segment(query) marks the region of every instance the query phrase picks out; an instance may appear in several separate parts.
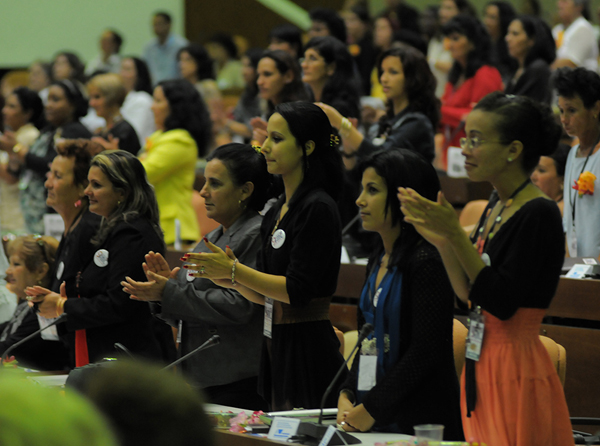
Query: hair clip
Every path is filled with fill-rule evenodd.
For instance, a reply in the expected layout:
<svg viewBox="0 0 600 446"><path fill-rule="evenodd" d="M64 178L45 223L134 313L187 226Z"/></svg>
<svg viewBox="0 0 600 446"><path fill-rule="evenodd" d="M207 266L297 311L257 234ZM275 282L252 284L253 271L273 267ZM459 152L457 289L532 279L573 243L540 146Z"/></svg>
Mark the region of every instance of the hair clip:
<svg viewBox="0 0 600 446"><path fill-rule="evenodd" d="M44 243L42 237L42 235L38 234L37 234L32 235L32 236L34 240L40 247L44 248Z"/></svg>
<svg viewBox="0 0 600 446"><path fill-rule="evenodd" d="M330 137L330 146L336 146L340 144L340 140L338 136L333 134L331 134Z"/></svg>
<svg viewBox="0 0 600 446"><path fill-rule="evenodd" d="M261 154L262 152L262 147L258 145L252 145L252 148L257 152L255 153Z"/></svg>

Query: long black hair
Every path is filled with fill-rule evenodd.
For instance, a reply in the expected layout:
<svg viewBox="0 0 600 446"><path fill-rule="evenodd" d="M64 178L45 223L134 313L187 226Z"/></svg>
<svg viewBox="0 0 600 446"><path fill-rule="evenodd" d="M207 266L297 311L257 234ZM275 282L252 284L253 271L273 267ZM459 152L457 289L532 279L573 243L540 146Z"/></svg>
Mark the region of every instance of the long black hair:
<svg viewBox="0 0 600 446"><path fill-rule="evenodd" d="M208 146L211 136L211 130L212 126L209 114L206 105L195 87L187 81L183 79L176 79L161 81L157 86L161 87L169 104L170 114L165 120L165 130L182 129L187 130L196 142L198 149L198 155L203 156Z"/></svg>
<svg viewBox="0 0 600 446"><path fill-rule="evenodd" d="M299 195L297 191L310 189L321 188L336 201L340 198L343 188L343 166L340 154L335 144L331 144L333 131L328 118L321 108L309 102L291 102L279 104L275 109L275 113L279 113L286 121L290 131L303 151L303 160L304 178L294 196ZM313 140L315 147L309 157L306 153L306 143Z"/></svg>
<svg viewBox="0 0 600 446"><path fill-rule="evenodd" d="M553 63L556 57L556 45L550 28L545 21L533 16L522 15L514 18L520 22L528 38L535 42L528 52L524 62L525 68L536 60L541 59L549 65Z"/></svg>
<svg viewBox="0 0 600 446"><path fill-rule="evenodd" d="M485 65L492 65L491 54L491 39L487 31L482 23L477 18L462 14L450 20L443 28L443 34L446 36L455 33L465 36L473 46L473 50L468 53L466 66L464 68L456 60L454 63L448 75L448 81L455 86L464 70L465 80L473 77L479 68Z"/></svg>
<svg viewBox="0 0 600 446"><path fill-rule="evenodd" d="M24 113L30 112L31 116L29 122L39 129L43 128L45 126L44 111L43 103L37 92L25 87L18 87L12 92L17 98Z"/></svg>
<svg viewBox="0 0 600 446"><path fill-rule="evenodd" d="M177 54L177 61L183 52L187 52L194 61L196 65L196 75L199 81L207 79L215 79L214 68L214 61L210 57L207 51L202 45L191 44L180 49Z"/></svg>
<svg viewBox="0 0 600 446"><path fill-rule="evenodd" d="M387 192L385 215L390 214L392 226L400 225L401 229L400 235L394 243L392 253L387 265L390 272L395 266L400 272L405 268L411 259L411 255L419 243L425 242L422 236L418 233L413 225L405 223L400 208L400 203L397 197L397 191L398 187L412 188L425 198L436 202L440 186L439 179L433 165L421 155L408 149L399 149L376 151L361 161L358 167L359 173L363 174L366 169L371 167L385 181ZM378 244L371 254L368 266L368 271L382 254L384 248L380 237L378 237Z"/></svg>
<svg viewBox="0 0 600 446"><path fill-rule="evenodd" d="M335 68L333 73L329 78L325 84L322 92L321 101L329 105L335 106L342 102L347 110L339 111L346 116L360 118L360 104L359 86L354 69L354 62L345 44L344 44L336 38L331 36L325 36L323 37L314 37L305 45L305 51L312 48L322 57L327 65L334 64Z"/></svg>

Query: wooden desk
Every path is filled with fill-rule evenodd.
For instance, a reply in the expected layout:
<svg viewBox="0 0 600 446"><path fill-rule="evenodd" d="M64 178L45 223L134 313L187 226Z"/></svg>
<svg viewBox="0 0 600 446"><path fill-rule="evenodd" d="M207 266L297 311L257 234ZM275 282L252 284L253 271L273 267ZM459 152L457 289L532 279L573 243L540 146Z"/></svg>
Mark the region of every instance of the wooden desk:
<svg viewBox="0 0 600 446"><path fill-rule="evenodd" d="M451 178L445 175L439 175L440 185L446 199L454 206L463 206L470 201L482 199L484 200L488 200L493 189L492 184L485 182L473 182L466 178Z"/></svg>

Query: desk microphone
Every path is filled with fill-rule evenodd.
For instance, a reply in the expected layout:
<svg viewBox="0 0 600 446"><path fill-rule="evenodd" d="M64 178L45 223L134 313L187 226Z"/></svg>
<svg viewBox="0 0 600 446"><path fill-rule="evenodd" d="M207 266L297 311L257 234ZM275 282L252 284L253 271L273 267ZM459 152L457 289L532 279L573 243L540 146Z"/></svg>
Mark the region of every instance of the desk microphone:
<svg viewBox="0 0 600 446"><path fill-rule="evenodd" d="M336 382L344 370L347 369L347 364L363 341L374 329L373 325L369 323L365 323L362 328L360 332L356 343L353 349L350 354L344 362L330 384L327 388L322 398L320 406L320 412L317 424L322 424L324 406L327 398L333 389Z"/></svg>
<svg viewBox="0 0 600 446"><path fill-rule="evenodd" d="M67 318L67 314L63 313L52 322L46 326L37 330L14 344L7 349L2 356L2 362L6 362L6 359L10 357L10 353L23 344L27 342L31 339L37 336L44 331L58 324L59 323L64 322Z"/></svg>
<svg viewBox="0 0 600 446"><path fill-rule="evenodd" d="M372 324L366 323L363 326L359 334L356 344L348 357L344 362L323 395L320 406L320 413L317 423L307 422L301 422L297 430L296 434L293 438L301 441L302 444L317 445L322 439L327 431L328 427L322 424L324 406L327 398L344 369L347 369L347 364L349 360L356 351L366 337L372 332L374 328ZM334 435L329 441L328 445L355 444L359 444L360 440L345 431L336 430Z"/></svg>
<svg viewBox="0 0 600 446"><path fill-rule="evenodd" d="M172 363L164 367L162 370L167 370L186 360L197 353L204 350L219 344L220 342L220 335L214 335L210 338L200 346L195 349L187 354L178 359Z"/></svg>

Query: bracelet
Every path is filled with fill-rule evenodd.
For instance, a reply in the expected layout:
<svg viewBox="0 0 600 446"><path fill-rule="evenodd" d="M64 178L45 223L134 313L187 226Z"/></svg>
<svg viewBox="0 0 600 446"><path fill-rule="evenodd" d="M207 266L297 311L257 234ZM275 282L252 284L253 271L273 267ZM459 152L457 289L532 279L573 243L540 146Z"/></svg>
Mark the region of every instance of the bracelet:
<svg viewBox="0 0 600 446"><path fill-rule="evenodd" d="M64 305L67 299L68 298L62 298L58 300L56 304L56 310L57 316L59 316L64 313Z"/></svg>
<svg viewBox="0 0 600 446"><path fill-rule="evenodd" d="M236 265L238 262L237 258L236 260L235 258L233 265L232 264L231 277L232 286L236 286L235 275Z"/></svg>
<svg viewBox="0 0 600 446"><path fill-rule="evenodd" d="M341 121L340 129L339 130L339 134L344 138L348 137L352 128L353 128L352 123L345 117L343 117Z"/></svg>

